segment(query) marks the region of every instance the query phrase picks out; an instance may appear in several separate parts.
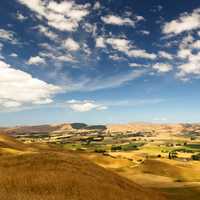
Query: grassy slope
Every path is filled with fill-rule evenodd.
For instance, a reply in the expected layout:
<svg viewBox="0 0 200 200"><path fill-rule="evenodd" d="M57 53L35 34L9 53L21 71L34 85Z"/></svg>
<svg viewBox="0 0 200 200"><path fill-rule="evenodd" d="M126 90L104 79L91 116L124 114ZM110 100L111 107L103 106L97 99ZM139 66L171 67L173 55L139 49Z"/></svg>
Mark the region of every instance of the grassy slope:
<svg viewBox="0 0 200 200"><path fill-rule="evenodd" d="M111 158L113 157L104 156L96 154L96 156L93 154L89 155L83 154L97 164L110 169L125 177L146 187L150 187L158 190L164 192L166 192L168 199L177 200L183 200L181 199L190 200L199 200L200 188L200 184L198 184L200 180L200 162L188 162L190 163L166 159L149 159L144 161L139 164L136 164L134 159L132 162L124 158L128 157L135 157L134 152L124 153L118 153L121 157ZM113 155L117 155L116 153Z"/></svg>
<svg viewBox="0 0 200 200"><path fill-rule="evenodd" d="M110 200L150 200L153 194L155 200L161 200L165 198L155 191L146 189L128 180L91 162L74 153L52 149L38 149L38 152L21 154L9 154L8 152L0 154L0 200L35 200L39 199L52 200L103 200L103 199ZM23 147L26 153L27 148L19 143L8 137L2 136L3 145L0 148L6 148L6 143L11 150L12 146L15 150L19 148L22 153Z"/></svg>

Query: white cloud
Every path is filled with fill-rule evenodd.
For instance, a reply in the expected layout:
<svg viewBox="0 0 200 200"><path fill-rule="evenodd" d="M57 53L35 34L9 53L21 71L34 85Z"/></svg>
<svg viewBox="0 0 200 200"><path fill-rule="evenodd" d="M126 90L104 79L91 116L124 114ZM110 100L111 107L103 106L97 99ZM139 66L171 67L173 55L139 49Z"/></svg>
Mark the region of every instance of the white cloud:
<svg viewBox="0 0 200 200"><path fill-rule="evenodd" d="M129 66L132 67L146 67L146 65L135 63L129 63Z"/></svg>
<svg viewBox="0 0 200 200"><path fill-rule="evenodd" d="M10 67L10 65L1 60L0 61L0 70L2 68L6 68Z"/></svg>
<svg viewBox="0 0 200 200"><path fill-rule="evenodd" d="M192 48L196 49L200 49L200 40L196 40L191 46L192 46Z"/></svg>
<svg viewBox="0 0 200 200"><path fill-rule="evenodd" d="M153 60L156 59L157 55L156 57L156 54L146 52L146 50L134 49L135 50L131 50L128 52L128 56L131 57L133 57L144 58Z"/></svg>
<svg viewBox="0 0 200 200"><path fill-rule="evenodd" d="M108 38L98 37L96 41L96 45L98 45L98 47L104 48L108 45L110 45L113 49L124 53L128 56L131 57L142 58L154 60L157 56L155 55L157 54L149 53L145 50L141 49L137 49L130 41L124 38L111 38L113 37Z"/></svg>
<svg viewBox="0 0 200 200"><path fill-rule="evenodd" d="M64 47L69 51L78 51L80 48L79 44L71 38L68 38L68 39L64 41Z"/></svg>
<svg viewBox="0 0 200 200"><path fill-rule="evenodd" d="M108 55L110 56L108 57L114 61L120 61L125 60L127 59L123 57L116 54L112 55Z"/></svg>
<svg viewBox="0 0 200 200"><path fill-rule="evenodd" d="M46 63L45 59L40 57L41 56L37 56L33 57L30 57L27 63L27 64L32 65L46 64Z"/></svg>
<svg viewBox="0 0 200 200"><path fill-rule="evenodd" d="M189 58L192 54L191 50L186 48L184 49L185 48L181 49L178 51L178 57L184 59Z"/></svg>
<svg viewBox="0 0 200 200"><path fill-rule="evenodd" d="M181 64L179 64L178 69L179 70L176 75L176 76L182 80L186 80L188 79L188 75L194 75L199 76L200 74L200 40L195 40L195 37L194 37L190 35L188 36L183 38L179 46L179 48L177 54L177 55L180 60Z"/></svg>
<svg viewBox="0 0 200 200"><path fill-rule="evenodd" d="M10 55L11 57L15 57L15 58L19 56L15 53L11 53Z"/></svg>
<svg viewBox="0 0 200 200"><path fill-rule="evenodd" d="M5 29L0 29L0 40L13 41L14 41L14 35L12 31L4 30Z"/></svg>
<svg viewBox="0 0 200 200"><path fill-rule="evenodd" d="M29 74L20 70L15 69L13 68L8 64L3 61L0 61L0 106L9 108L12 107L17 107L28 104L40 104L49 103L53 101L52 99L52 95L54 95L59 92L61 92L61 88L52 84L49 84L43 81L36 78L34 78Z"/></svg>
<svg viewBox="0 0 200 200"><path fill-rule="evenodd" d="M17 20L21 21L25 21L28 17L26 17L22 14L19 12L17 12L16 17Z"/></svg>
<svg viewBox="0 0 200 200"><path fill-rule="evenodd" d="M86 32L91 33L93 32L94 28L95 27L91 24L86 22L87 23L84 23L82 27L83 27Z"/></svg>
<svg viewBox="0 0 200 200"><path fill-rule="evenodd" d="M11 108L16 108L21 106L23 105L19 102L13 101L5 101L0 99L0 107Z"/></svg>
<svg viewBox="0 0 200 200"><path fill-rule="evenodd" d="M47 43L42 43L38 45L45 50L39 51L39 56L40 56L49 60L49 61L53 61L54 63L55 65L55 63L72 62L72 63L77 62L76 58L71 55L70 53L66 52L65 46L64 49L59 46L52 44L51 45Z"/></svg>
<svg viewBox="0 0 200 200"><path fill-rule="evenodd" d="M56 40L58 37L58 35L52 31L48 30L50 29L42 25L38 25L36 28L40 31L39 32L46 36L48 38L52 40Z"/></svg>
<svg viewBox="0 0 200 200"><path fill-rule="evenodd" d="M93 7L94 10L97 10L101 8L101 5L99 1L96 1L96 2Z"/></svg>
<svg viewBox="0 0 200 200"><path fill-rule="evenodd" d="M172 21L165 24L163 28L163 33L168 34L179 34L186 31L194 30L200 28L200 9L196 9L191 13L185 13L181 15L178 19L172 20Z"/></svg>
<svg viewBox="0 0 200 200"><path fill-rule="evenodd" d="M157 64L153 65L153 69L154 69L159 72L161 73L165 73L171 71L172 70L172 66L168 64L164 63L155 63Z"/></svg>
<svg viewBox="0 0 200 200"><path fill-rule="evenodd" d="M105 40L103 37L97 37L96 40L96 47L103 48L105 48L106 47Z"/></svg>
<svg viewBox="0 0 200 200"><path fill-rule="evenodd" d="M135 25L135 22L129 18L123 18L119 16L111 15L106 15L108 16L101 17L102 21L107 24L117 25L120 26L124 25L133 26Z"/></svg>
<svg viewBox="0 0 200 200"><path fill-rule="evenodd" d="M137 22L142 21L144 21L146 19L142 16L136 16L136 20Z"/></svg>
<svg viewBox="0 0 200 200"><path fill-rule="evenodd" d="M96 110L106 110L107 108L106 106L98 104L93 101L84 100L82 101L73 100L69 100L67 103L69 107L70 108L75 111L80 112L87 112L95 109Z"/></svg>
<svg viewBox="0 0 200 200"><path fill-rule="evenodd" d="M149 35L150 33L150 31L144 30L140 31L140 33L142 33L144 35Z"/></svg>
<svg viewBox="0 0 200 200"><path fill-rule="evenodd" d="M159 57L171 60L173 59L173 56L170 54L164 51L160 51L158 52L159 56Z"/></svg>
<svg viewBox="0 0 200 200"><path fill-rule="evenodd" d="M36 0L32 1L28 0L17 0L21 3L26 6L31 10L36 13L36 17L41 20L43 18L47 21L48 25L61 31L74 31L78 28L79 24L79 23L83 18L89 14L89 4L82 5L74 3L76 2L74 1L65 1L58 3L54 1L48 1Z"/></svg>
<svg viewBox="0 0 200 200"><path fill-rule="evenodd" d="M198 54L192 54L191 51L189 55L189 53L184 55L183 53L180 55L184 56L185 56L186 60L186 62L178 67L179 71L180 70L177 74L178 77L183 78L190 74L196 75L200 75L200 52L196 53ZM178 53L180 54L180 52Z"/></svg>
<svg viewBox="0 0 200 200"><path fill-rule="evenodd" d="M106 43L112 46L113 49L123 52L127 53L129 51L130 47L131 46L130 41L126 40L128 39L114 38L108 38L107 40L106 38Z"/></svg>
<svg viewBox="0 0 200 200"><path fill-rule="evenodd" d="M181 40L183 41L181 41L179 46L181 47L178 47L182 49L183 48L188 48L194 41L194 37L190 35L188 35Z"/></svg>
<svg viewBox="0 0 200 200"><path fill-rule="evenodd" d="M66 55L62 55L55 58L55 60L57 60L63 62L73 62L71 63L78 62L76 60L72 55L68 54Z"/></svg>

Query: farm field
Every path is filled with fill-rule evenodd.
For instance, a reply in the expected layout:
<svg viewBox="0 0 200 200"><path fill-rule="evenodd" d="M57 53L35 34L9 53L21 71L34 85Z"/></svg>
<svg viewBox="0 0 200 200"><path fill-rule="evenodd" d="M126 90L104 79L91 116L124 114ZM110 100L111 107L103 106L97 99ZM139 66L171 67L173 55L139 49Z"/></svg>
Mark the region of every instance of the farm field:
<svg viewBox="0 0 200 200"><path fill-rule="evenodd" d="M52 128L47 126L43 127L27 127L12 129L7 128L2 130L4 133L1 137L0 143L1 155L1 161L3 161L5 154L18 156L30 155L32 156L22 159L30 159L35 156L40 154L46 152L51 154L53 152L60 155L64 159L64 155L69 153L86 160L100 167L141 186L142 188L155 191L163 195L163 198L180 200L185 192L184 199L191 199L198 200L200 184L200 163L199 159L200 147L200 139L197 125L193 126L191 125L189 131L184 125L177 131L174 127L158 126L148 126L135 129L131 130L113 130L109 127L105 126L87 127L87 125L78 124L68 125L63 124ZM11 163L11 157L8 157ZM38 158L42 161L43 158Z"/></svg>

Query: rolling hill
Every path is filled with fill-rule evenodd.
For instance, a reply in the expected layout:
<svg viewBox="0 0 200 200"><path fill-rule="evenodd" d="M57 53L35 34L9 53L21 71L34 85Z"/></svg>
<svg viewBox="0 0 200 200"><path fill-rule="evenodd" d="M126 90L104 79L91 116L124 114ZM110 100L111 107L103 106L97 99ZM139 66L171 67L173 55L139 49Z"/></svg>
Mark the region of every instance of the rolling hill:
<svg viewBox="0 0 200 200"><path fill-rule="evenodd" d="M11 137L0 134L0 140L1 142L0 151L5 148L13 149L14 151L6 154L1 154L0 165L0 200L23 200L27 199L32 200L40 199L51 200L100 200L104 199L109 200L148 200L152 199L159 200L165 199L165 197L159 193L152 190L146 189L112 172L94 164L88 160L81 157L79 154L50 148L42 149L38 148L38 152L34 151L27 153L25 152L30 148L29 146L16 141ZM20 150L21 154L13 153L16 150Z"/></svg>

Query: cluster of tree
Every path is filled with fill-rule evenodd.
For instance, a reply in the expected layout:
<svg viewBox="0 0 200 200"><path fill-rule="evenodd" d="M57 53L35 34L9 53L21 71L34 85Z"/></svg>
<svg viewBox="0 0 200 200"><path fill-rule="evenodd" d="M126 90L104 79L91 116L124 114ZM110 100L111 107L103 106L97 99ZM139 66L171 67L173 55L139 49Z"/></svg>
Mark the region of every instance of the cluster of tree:
<svg viewBox="0 0 200 200"><path fill-rule="evenodd" d="M122 150L122 147L118 145L119 146L113 146L111 147L111 151L118 151Z"/></svg>
<svg viewBox="0 0 200 200"><path fill-rule="evenodd" d="M98 148L93 151L96 153L105 153L107 151L104 149Z"/></svg>
<svg viewBox="0 0 200 200"><path fill-rule="evenodd" d="M94 130L98 130L102 131L107 129L108 128L104 125L94 125L88 126L87 124L83 123L71 123L72 128L77 129L81 129Z"/></svg>
<svg viewBox="0 0 200 200"><path fill-rule="evenodd" d="M169 159L173 159L177 158L177 152L176 151L173 151L169 152L169 156L168 154Z"/></svg>
<svg viewBox="0 0 200 200"><path fill-rule="evenodd" d="M139 147L144 145L144 143L129 143L131 144L119 145L114 145L111 147L111 151L125 151L138 150Z"/></svg>
<svg viewBox="0 0 200 200"><path fill-rule="evenodd" d="M195 154L191 156L192 160L200 160L200 153L196 154Z"/></svg>

